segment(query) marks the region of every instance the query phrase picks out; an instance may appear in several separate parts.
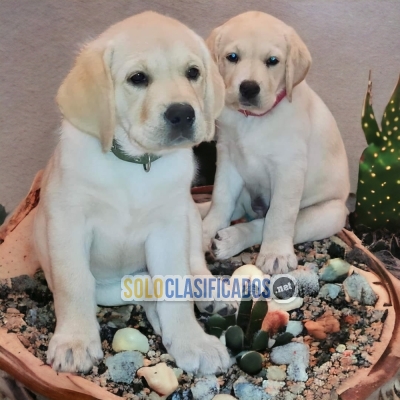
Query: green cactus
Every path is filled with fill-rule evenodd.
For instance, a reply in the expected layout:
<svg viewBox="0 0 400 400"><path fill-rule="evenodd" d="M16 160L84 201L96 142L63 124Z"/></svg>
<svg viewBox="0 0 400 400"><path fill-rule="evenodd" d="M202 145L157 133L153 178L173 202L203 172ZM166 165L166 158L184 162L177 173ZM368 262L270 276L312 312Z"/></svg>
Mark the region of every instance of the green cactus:
<svg viewBox="0 0 400 400"><path fill-rule="evenodd" d="M374 115L371 96L372 83L370 74L362 115L362 125L368 145L364 151L360 161L356 208L354 216L355 226L363 225L371 229L384 228L395 230L400 227L400 77L383 115L380 129Z"/></svg>
<svg viewBox="0 0 400 400"><path fill-rule="evenodd" d="M268 311L268 302L261 298L255 302L251 299L242 300L237 315L223 317L217 314L210 317L206 325L208 333L215 335L219 338L225 330L225 337L226 345L236 357L237 362L240 368L245 372L249 374L256 374L262 370L263 357L258 351L264 350L268 347L269 333L261 330L262 323ZM293 335L289 333L285 333L278 337L274 346L283 345L288 343L292 340Z"/></svg>

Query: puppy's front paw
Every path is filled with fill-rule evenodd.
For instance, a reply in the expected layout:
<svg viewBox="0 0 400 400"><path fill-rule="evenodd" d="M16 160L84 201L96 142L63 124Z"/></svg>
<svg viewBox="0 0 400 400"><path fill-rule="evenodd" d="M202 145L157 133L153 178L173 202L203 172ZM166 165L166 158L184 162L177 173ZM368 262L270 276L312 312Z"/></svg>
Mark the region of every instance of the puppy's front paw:
<svg viewBox="0 0 400 400"><path fill-rule="evenodd" d="M202 226L203 236L203 251L206 252L210 250L211 242L212 240L215 236L218 230L222 227L229 226L229 221L225 223L221 223L221 222L218 218L211 214L209 214L204 220Z"/></svg>
<svg viewBox="0 0 400 400"><path fill-rule="evenodd" d="M214 256L217 260L224 260L234 256L239 253L243 250L243 246L240 242L240 236L238 230L235 226L231 226L221 230L219 230L211 242L211 251Z"/></svg>
<svg viewBox="0 0 400 400"><path fill-rule="evenodd" d="M175 359L178 366L188 372L204 375L213 374L225 371L230 367L230 358L226 348L216 337L204 333L199 326L199 330L195 332L186 332L187 337L177 336L173 339L170 346L166 346L169 352Z"/></svg>
<svg viewBox="0 0 400 400"><path fill-rule="evenodd" d="M260 268L264 273L269 274L283 274L297 268L297 258L294 253L293 245L289 244L269 244L267 245L262 245L256 261L256 266Z"/></svg>
<svg viewBox="0 0 400 400"><path fill-rule="evenodd" d="M63 332L55 333L50 342L47 354L47 363L52 365L53 369L60 372L87 372L103 358L99 332L95 331L86 333L75 333Z"/></svg>
<svg viewBox="0 0 400 400"><path fill-rule="evenodd" d="M214 232L211 230L206 230L203 228L202 242L203 250L204 253L210 251L211 242L213 237L215 236L215 232Z"/></svg>

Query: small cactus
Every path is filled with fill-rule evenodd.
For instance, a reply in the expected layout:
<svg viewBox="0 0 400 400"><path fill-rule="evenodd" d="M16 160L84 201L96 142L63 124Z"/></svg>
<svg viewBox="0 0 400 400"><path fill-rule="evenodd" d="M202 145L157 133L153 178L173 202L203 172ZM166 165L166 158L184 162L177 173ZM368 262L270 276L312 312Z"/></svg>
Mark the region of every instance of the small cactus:
<svg viewBox="0 0 400 400"><path fill-rule="evenodd" d="M258 351L265 350L268 346L269 336L268 332L261 330L262 323L268 311L268 302L261 298L255 302L251 299L242 300L237 315L223 317L216 314L210 317L207 323L207 327L208 333L220 337L225 330L225 337L226 345L236 357L237 362L240 368L245 372L249 374L256 374L262 370L263 357ZM278 337L274 346L283 345L289 343L293 337L291 334L285 333Z"/></svg>
<svg viewBox="0 0 400 400"><path fill-rule="evenodd" d="M354 216L355 226L363 225L371 229L384 228L395 230L400 227L400 77L384 113L380 129L375 117L373 109L371 95L372 84L370 75L362 115L362 125L368 145L364 151L360 161L356 208Z"/></svg>

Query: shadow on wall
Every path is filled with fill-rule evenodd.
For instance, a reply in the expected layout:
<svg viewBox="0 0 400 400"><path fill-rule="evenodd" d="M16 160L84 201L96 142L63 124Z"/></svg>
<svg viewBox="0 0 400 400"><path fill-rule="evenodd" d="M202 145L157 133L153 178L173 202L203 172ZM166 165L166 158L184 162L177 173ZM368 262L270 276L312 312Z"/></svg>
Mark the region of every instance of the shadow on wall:
<svg viewBox="0 0 400 400"><path fill-rule="evenodd" d="M8 214L6 211L4 206L0 204L0 225L2 225L6 218Z"/></svg>

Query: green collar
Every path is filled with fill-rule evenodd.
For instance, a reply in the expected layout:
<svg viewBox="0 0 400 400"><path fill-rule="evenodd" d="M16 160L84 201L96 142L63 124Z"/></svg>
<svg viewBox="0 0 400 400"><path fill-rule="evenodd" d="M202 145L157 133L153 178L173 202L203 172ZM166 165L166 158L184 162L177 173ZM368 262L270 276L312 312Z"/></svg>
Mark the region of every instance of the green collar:
<svg viewBox="0 0 400 400"><path fill-rule="evenodd" d="M113 139L113 143L111 149L112 153L118 158L123 161L125 161L138 164L142 164L145 171L149 172L151 167L151 163L162 157L153 154L147 153L140 156L130 156L123 152L121 148L116 139Z"/></svg>

